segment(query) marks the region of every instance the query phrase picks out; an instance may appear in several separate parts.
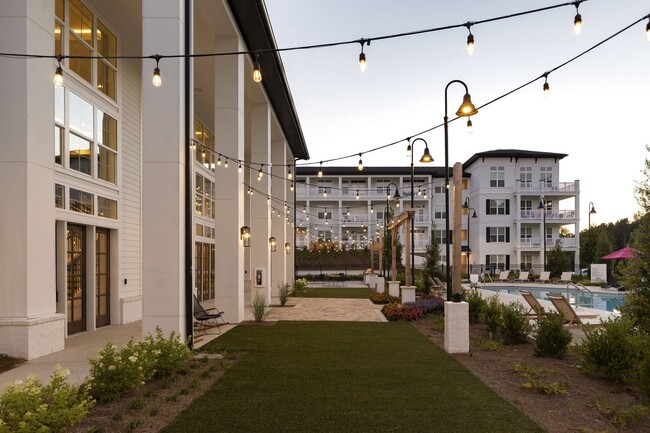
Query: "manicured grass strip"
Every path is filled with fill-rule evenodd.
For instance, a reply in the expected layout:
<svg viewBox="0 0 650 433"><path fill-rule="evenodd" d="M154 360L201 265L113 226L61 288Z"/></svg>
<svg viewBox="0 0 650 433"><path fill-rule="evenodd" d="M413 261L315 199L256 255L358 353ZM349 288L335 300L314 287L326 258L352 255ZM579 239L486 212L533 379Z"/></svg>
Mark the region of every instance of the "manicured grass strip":
<svg viewBox="0 0 650 433"><path fill-rule="evenodd" d="M241 325L205 346L210 351L243 351L247 353L209 391L186 409L164 432L169 433L223 432L236 433L404 432L523 433L544 431L525 415L503 400L443 351L429 341L408 323L314 322L279 322L273 326L250 324Z"/></svg>
<svg viewBox="0 0 650 433"><path fill-rule="evenodd" d="M366 287L308 287L298 294L299 297L316 298L346 298L365 299L369 299L372 293L370 289Z"/></svg>

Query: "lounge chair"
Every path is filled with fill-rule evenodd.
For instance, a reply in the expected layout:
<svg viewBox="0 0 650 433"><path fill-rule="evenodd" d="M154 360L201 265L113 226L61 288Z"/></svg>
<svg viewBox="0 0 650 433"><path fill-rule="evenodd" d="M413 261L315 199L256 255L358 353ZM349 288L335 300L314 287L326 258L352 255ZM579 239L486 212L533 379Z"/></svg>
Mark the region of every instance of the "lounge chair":
<svg viewBox="0 0 650 433"><path fill-rule="evenodd" d="M220 311L216 308L204 309L201 305L195 294L193 297L193 315L198 325L196 330L198 335L194 336L197 338L205 333L206 329L216 326L220 335L221 333L219 326L219 318L226 325L225 319L221 316L225 313Z"/></svg>
<svg viewBox="0 0 650 433"><path fill-rule="evenodd" d="M519 291L522 296L527 302L531 308L529 312L528 311L528 316L536 317L536 318L544 314L544 309L537 299L530 291L521 290Z"/></svg>
<svg viewBox="0 0 650 433"><path fill-rule="evenodd" d="M563 272L559 280L558 281L559 284L567 284L572 282L572 272L570 271L566 272Z"/></svg>
<svg viewBox="0 0 650 433"><path fill-rule="evenodd" d="M547 294L548 299L552 302L557 311L563 315L565 320L565 323L569 325L581 325L585 324L580 319L596 318L600 316L594 314L586 315L578 315L568 301L563 295L557 295Z"/></svg>
<svg viewBox="0 0 650 433"><path fill-rule="evenodd" d="M514 282L520 282L524 283L528 282L529 275L529 271L522 271L521 273L520 271L519 277L514 280Z"/></svg>
<svg viewBox="0 0 650 433"><path fill-rule="evenodd" d="M535 282L548 283L550 282L550 271L545 271L540 273L540 277L539 278L535 280Z"/></svg>
<svg viewBox="0 0 650 433"><path fill-rule="evenodd" d="M428 279L431 287L431 293L439 296L443 296L443 294L446 294L446 290L444 286L442 284L439 279L435 278L437 277L431 278L429 275Z"/></svg>
<svg viewBox="0 0 650 433"><path fill-rule="evenodd" d="M478 288L479 286L479 275L477 274L470 274L469 278L470 280L470 287L473 288Z"/></svg>
<svg viewBox="0 0 650 433"><path fill-rule="evenodd" d="M509 276L510 271L508 270L504 271L501 271L499 276L500 277L496 279L496 281L501 282L509 282L508 276Z"/></svg>

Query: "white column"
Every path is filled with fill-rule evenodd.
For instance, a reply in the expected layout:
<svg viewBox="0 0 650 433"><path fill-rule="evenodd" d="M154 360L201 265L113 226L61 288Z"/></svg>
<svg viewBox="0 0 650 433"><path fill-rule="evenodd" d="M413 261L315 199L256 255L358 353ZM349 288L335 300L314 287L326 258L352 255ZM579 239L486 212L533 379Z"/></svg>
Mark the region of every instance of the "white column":
<svg viewBox="0 0 650 433"><path fill-rule="evenodd" d="M272 196L282 201L283 205L274 207L282 209L282 214L280 218L276 216L271 219L271 236L276 238L277 246L276 253L270 252L271 268L271 293L275 300L279 291L277 286L288 282L286 279L286 255L284 247L286 241L287 217L286 210L284 207L284 203L293 210L293 206L290 206L291 200L288 199L285 179L287 172L285 165L286 160L285 155L286 149L284 140L281 138L276 138L271 143L271 161L273 164L273 172L274 176L271 180L271 192Z"/></svg>
<svg viewBox="0 0 650 433"><path fill-rule="evenodd" d="M246 168L239 174L237 164L232 163L229 168L216 170L215 177L216 182L215 201L216 212L215 241L216 254L215 272L216 276L215 299L216 306L222 311L227 322L238 323L244 320L244 283L246 267L244 257L244 248L240 239L240 228L245 225L244 210L244 188L242 184ZM244 56L224 56L215 58L215 140L218 152L244 161ZM243 49L243 45L238 38L219 39L215 45L215 51L238 51Z"/></svg>
<svg viewBox="0 0 650 433"><path fill-rule="evenodd" d="M161 60L160 67L163 85L155 88L150 81L155 63L148 61L142 61L142 116L143 158L143 315L142 334L154 333L157 325L166 333L174 331L185 337L185 252L184 241L185 211L185 149L189 144L185 136L184 60L179 57ZM183 53L185 29L183 3L175 0L142 0L142 53Z"/></svg>
<svg viewBox="0 0 650 433"><path fill-rule="evenodd" d="M56 313L55 239L53 130L54 124L54 87L52 80L56 64L53 60L17 59L3 58L0 62L0 98L4 103L0 105L0 186L0 248L0 352L22 358L31 359L64 349L65 316ZM53 54L54 40L54 2L0 0L0 52Z"/></svg>
<svg viewBox="0 0 650 433"><path fill-rule="evenodd" d="M271 234L271 206L282 213L283 204L273 200L271 189L270 163L271 141L271 112L267 103L255 105L251 108L249 131L250 129L251 162L258 164L251 167L249 183L262 193L252 197L250 204L250 221L252 244L250 249L251 263L254 278L252 295L259 293L263 294L270 303L271 297L271 263L269 241ZM257 279L258 269L262 271L261 288ZM263 174L262 178L258 181L258 173L261 167ZM261 194L268 195L271 199L270 205L266 199ZM277 214L272 216L277 219ZM264 164L262 168L259 164Z"/></svg>
<svg viewBox="0 0 650 433"><path fill-rule="evenodd" d="M301 210L296 208L297 205L294 199L295 197L294 191L291 191L291 181L287 181L284 185L288 203L291 207L291 211L289 216L290 224L285 226L285 241L291 244L291 253L288 255L284 252L285 262L285 279L286 283L293 285L295 278L295 258L296 244L294 235L297 225L291 223L295 214L296 217ZM284 141L285 155L285 164L294 164L294 157L290 151L288 143ZM294 184L294 190L298 187L295 182L296 176L295 171L295 167L292 167Z"/></svg>

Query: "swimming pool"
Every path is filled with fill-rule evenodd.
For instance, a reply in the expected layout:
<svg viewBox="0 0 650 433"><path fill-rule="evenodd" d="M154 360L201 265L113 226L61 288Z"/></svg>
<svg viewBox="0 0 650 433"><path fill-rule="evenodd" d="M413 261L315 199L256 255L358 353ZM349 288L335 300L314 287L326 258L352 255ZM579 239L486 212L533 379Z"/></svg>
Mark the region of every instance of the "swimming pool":
<svg viewBox="0 0 650 433"><path fill-rule="evenodd" d="M546 294L548 293L567 296L567 289L552 288L548 287L522 286L492 286L484 285L480 287L485 290L494 291L498 293L506 293L516 295L520 295L519 290L523 290L530 291L537 299L548 300ZM626 295L623 293L613 293L591 292L593 296L593 304L590 308L612 312L620 310L620 307L626 303ZM569 289L569 296L572 302L576 292L574 289Z"/></svg>

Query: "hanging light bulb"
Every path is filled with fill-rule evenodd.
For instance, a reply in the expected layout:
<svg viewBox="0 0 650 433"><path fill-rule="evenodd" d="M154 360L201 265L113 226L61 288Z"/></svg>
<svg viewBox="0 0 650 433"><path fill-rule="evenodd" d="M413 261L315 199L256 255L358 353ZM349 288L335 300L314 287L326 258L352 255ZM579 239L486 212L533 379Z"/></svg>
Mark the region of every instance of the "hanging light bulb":
<svg viewBox="0 0 650 433"><path fill-rule="evenodd" d="M366 56L364 52L363 53L364 46L366 43L370 46L370 41L368 40L362 39L358 42L361 44L361 51L359 55L359 65L361 72L365 72L367 68Z"/></svg>
<svg viewBox="0 0 650 433"><path fill-rule="evenodd" d="M206 154L205 149L203 149L202 152L202 157L205 161Z"/></svg>
<svg viewBox="0 0 650 433"><path fill-rule="evenodd" d="M350 211L348 206L346 209L346 215L348 216L350 215Z"/></svg>
<svg viewBox="0 0 650 433"><path fill-rule="evenodd" d="M320 166L318 172L318 177L322 177L323 175L322 166L322 162L320 162Z"/></svg>
<svg viewBox="0 0 650 433"><path fill-rule="evenodd" d="M304 215L306 212L306 208L307 207L303 206L303 210L302 211Z"/></svg>
<svg viewBox="0 0 650 433"><path fill-rule="evenodd" d="M259 57L261 53L257 53L254 63L253 74L253 79L256 83L260 83L262 81L262 77L261 70L259 62Z"/></svg>
<svg viewBox="0 0 650 433"><path fill-rule="evenodd" d="M578 10L580 3L581 2L576 2L575 6L576 8L576 14L574 18L574 31L577 36L581 33L582 25L582 19L580 14Z"/></svg>
<svg viewBox="0 0 650 433"><path fill-rule="evenodd" d="M57 86L61 86L63 83L63 74L61 65L61 61L64 57L60 55L57 56L58 65L55 71L55 74L53 78L53 83Z"/></svg>
<svg viewBox="0 0 650 433"><path fill-rule="evenodd" d="M152 81L153 86L158 87L162 86L162 81L160 73L159 65L159 61L162 57L159 55L154 55L153 58L155 59L156 63L153 74Z"/></svg>
<svg viewBox="0 0 650 433"><path fill-rule="evenodd" d="M254 195L254 192L252 188L248 188L250 189L250 194L251 196Z"/></svg>
<svg viewBox="0 0 650 433"><path fill-rule="evenodd" d="M650 19L649 17L649 21L646 27L646 37L649 42L650 40Z"/></svg>
<svg viewBox="0 0 650 433"><path fill-rule="evenodd" d="M359 200L360 197L359 192L357 189L356 194L356 200Z"/></svg>
<svg viewBox="0 0 650 433"><path fill-rule="evenodd" d="M407 158L411 158L412 152L412 148L410 142L410 138L407 139L407 140L409 143L407 147L407 152L406 150L407 156Z"/></svg>
<svg viewBox="0 0 650 433"><path fill-rule="evenodd" d="M469 56L473 55L474 51L474 37L472 33L471 34L471 30L467 38L467 50Z"/></svg>
<svg viewBox="0 0 650 433"><path fill-rule="evenodd" d="M370 210L371 213L374 213L374 207L375 206L371 205Z"/></svg>
<svg viewBox="0 0 650 433"><path fill-rule="evenodd" d="M292 182L290 187L290 191L293 192L294 190L294 183Z"/></svg>
<svg viewBox="0 0 650 433"><path fill-rule="evenodd" d="M241 161L238 166L238 172L241 173L242 169Z"/></svg>
<svg viewBox="0 0 650 433"><path fill-rule="evenodd" d="M358 170L360 171L364 170L363 169L362 154L361 153L359 154L360 158L358 164Z"/></svg>
<svg viewBox="0 0 650 433"><path fill-rule="evenodd" d="M420 196L422 195L421 188L422 187L418 187L417 195Z"/></svg>
<svg viewBox="0 0 650 433"><path fill-rule="evenodd" d="M221 166L221 155L219 155L217 161L217 166Z"/></svg>
<svg viewBox="0 0 650 433"><path fill-rule="evenodd" d="M291 180L293 177L292 172L290 167L288 168L287 179Z"/></svg>
<svg viewBox="0 0 650 433"><path fill-rule="evenodd" d="M260 168L258 172L258 181L262 179L263 175L263 169L262 171L264 164L261 164Z"/></svg>
<svg viewBox="0 0 650 433"><path fill-rule="evenodd" d="M224 168L228 168L228 160L229 159L225 158Z"/></svg>
<svg viewBox="0 0 650 433"><path fill-rule="evenodd" d="M467 130L468 134L471 134L473 131L473 125L470 117L468 117L467 126Z"/></svg>
<svg viewBox="0 0 650 433"><path fill-rule="evenodd" d="M544 98L549 98L550 94L550 87L547 81L547 77L545 74L545 81L543 85L543 94Z"/></svg>

